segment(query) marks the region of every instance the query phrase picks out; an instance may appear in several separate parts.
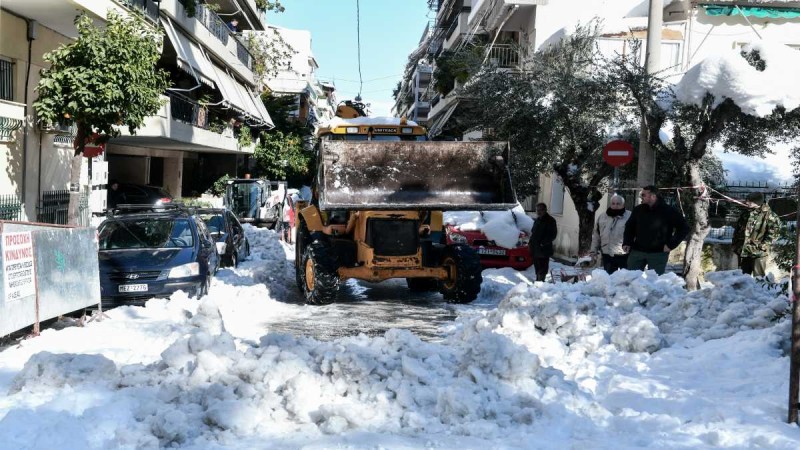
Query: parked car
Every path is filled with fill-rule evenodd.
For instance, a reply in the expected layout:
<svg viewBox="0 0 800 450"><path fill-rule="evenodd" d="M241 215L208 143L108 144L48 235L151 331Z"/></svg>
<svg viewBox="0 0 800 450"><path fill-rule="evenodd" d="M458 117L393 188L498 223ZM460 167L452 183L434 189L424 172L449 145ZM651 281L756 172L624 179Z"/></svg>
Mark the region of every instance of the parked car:
<svg viewBox="0 0 800 450"><path fill-rule="evenodd" d="M98 228L101 295L104 307L122 304L142 304L148 299L155 297L167 297L180 289L197 298L207 294L212 276L219 268L220 260L215 243L204 222L192 211L179 204L172 204L149 208L131 206L126 209L115 210Z"/></svg>
<svg viewBox="0 0 800 450"><path fill-rule="evenodd" d="M242 226L238 220L232 212L224 208L202 208L197 210L197 214L202 218L216 244L217 250L221 258L221 262L223 266L228 266L237 267L239 262L249 256L250 252L249 242L246 237Z"/></svg>
<svg viewBox="0 0 800 450"><path fill-rule="evenodd" d="M142 185L127 183L119 183L119 193L121 200L117 203L124 204L136 204L149 205L164 204L172 202L173 198L161 187Z"/></svg>
<svg viewBox="0 0 800 450"><path fill-rule="evenodd" d="M524 232L520 232L519 239L515 247L510 249L499 246L491 240L480 230L463 230L453 225L446 225L446 232L447 244L466 244L470 246L479 254L482 267L487 268L498 268L509 267L519 270L527 270L533 263L528 245L529 235Z"/></svg>

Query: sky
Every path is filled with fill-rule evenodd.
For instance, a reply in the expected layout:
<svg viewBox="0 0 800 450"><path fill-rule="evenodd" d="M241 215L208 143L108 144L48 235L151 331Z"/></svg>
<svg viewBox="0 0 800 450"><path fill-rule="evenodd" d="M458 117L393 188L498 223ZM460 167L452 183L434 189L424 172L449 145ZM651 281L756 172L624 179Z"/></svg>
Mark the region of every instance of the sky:
<svg viewBox="0 0 800 450"><path fill-rule="evenodd" d="M361 92L364 101L371 104L370 111L372 116L389 115L393 103L392 90L401 78L410 52L417 47L427 22L433 17L428 9L426 0L359 0L361 23L361 60L363 87ZM317 79L335 81L338 101L355 98L359 90L359 76L357 51L356 0L281 0L285 12L268 14L268 23L286 28L311 30L312 36L312 48L319 67Z"/></svg>

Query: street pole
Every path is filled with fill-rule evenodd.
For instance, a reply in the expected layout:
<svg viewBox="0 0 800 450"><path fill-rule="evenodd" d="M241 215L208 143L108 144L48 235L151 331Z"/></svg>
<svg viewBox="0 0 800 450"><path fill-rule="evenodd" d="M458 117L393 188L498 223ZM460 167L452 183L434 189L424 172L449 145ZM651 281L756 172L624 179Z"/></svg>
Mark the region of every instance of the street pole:
<svg viewBox="0 0 800 450"><path fill-rule="evenodd" d="M800 227L797 227L797 241L796 254L792 271L792 317L791 340L790 369L788 423L798 423L798 403L800 391ZM797 222L796 226L800 226L800 183L798 185Z"/></svg>
<svg viewBox="0 0 800 450"><path fill-rule="evenodd" d="M645 65L647 74L653 74L658 72L661 68L661 58L660 53L662 28L663 24L663 0L649 0L649 6L647 36L645 59ZM649 131L643 116L640 131L640 140L637 173L637 184L641 187L654 184L655 180L655 155L649 143Z"/></svg>

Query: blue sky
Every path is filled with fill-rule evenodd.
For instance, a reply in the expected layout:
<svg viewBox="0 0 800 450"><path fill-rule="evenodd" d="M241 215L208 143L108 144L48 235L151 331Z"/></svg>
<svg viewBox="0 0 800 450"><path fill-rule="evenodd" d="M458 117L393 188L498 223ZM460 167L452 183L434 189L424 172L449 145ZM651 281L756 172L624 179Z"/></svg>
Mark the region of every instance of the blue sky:
<svg viewBox="0 0 800 450"><path fill-rule="evenodd" d="M371 104L371 115L388 115L392 103L392 89L401 78L409 53L416 48L430 15L426 0L360 0L362 77L364 81L362 94L363 100ZM356 0L281 0L286 9L283 13L269 13L268 20L272 24L288 28L310 30L312 34L312 47L319 66L318 79L335 81L338 100L353 99L359 91L356 20Z"/></svg>

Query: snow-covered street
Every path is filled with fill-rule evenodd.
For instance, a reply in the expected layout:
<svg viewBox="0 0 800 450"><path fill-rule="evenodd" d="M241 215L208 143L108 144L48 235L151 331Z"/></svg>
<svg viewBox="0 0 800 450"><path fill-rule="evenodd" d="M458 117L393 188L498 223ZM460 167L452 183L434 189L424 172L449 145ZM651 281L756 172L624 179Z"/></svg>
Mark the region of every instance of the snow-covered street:
<svg viewBox="0 0 800 450"><path fill-rule="evenodd" d="M151 300L146 307L121 307L107 312L108 318L79 328L67 320L0 352L0 449L173 448L205 449L302 448L799 448L800 429L785 423L788 382L788 298L736 272L709 274L707 288L688 295L675 275L644 276L639 272L595 273L590 281L577 284L531 284L527 272L487 269L481 297L471 305L447 305L435 294L411 297L402 282L379 285L348 284L340 303L322 307L304 306L297 297L293 271L286 249L271 231L247 228L254 254L236 270L221 270L207 297L198 302L178 293L169 300Z"/></svg>

